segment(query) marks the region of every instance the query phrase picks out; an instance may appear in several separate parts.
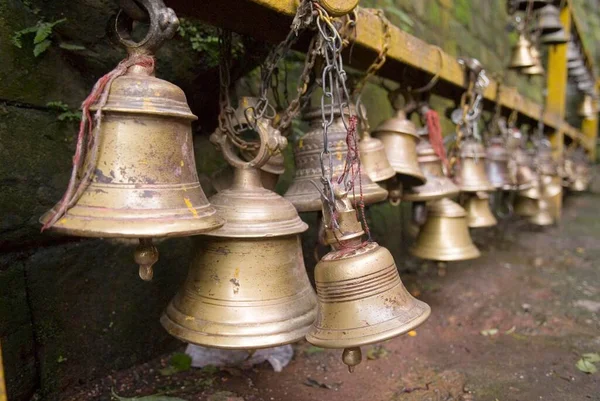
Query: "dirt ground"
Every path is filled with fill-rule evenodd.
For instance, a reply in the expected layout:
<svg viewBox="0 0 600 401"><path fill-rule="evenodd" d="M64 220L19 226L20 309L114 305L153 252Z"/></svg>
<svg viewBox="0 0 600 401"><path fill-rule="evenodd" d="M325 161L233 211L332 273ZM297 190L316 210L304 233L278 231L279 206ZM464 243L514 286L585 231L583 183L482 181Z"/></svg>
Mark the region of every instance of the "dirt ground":
<svg viewBox="0 0 600 401"><path fill-rule="evenodd" d="M542 230L515 219L503 222L495 228L473 234L484 256L474 261L448 264L444 276L434 264L410 261L411 273L401 275L408 289L431 306L433 315L412 336L404 335L375 347L364 347L363 355L369 353L372 359L366 360L350 375L340 360L341 352L316 349L305 342L294 345L295 359L280 373L275 373L267 363L248 369L193 369L168 376L159 373L168 363L170 356L166 355L149 363L119 372L83 387L70 389L62 398L67 401L110 400L112 389L122 397L140 397L157 393L190 401L265 401L274 400L305 401L326 399L330 401L358 401L475 400L479 401L600 400L600 373L586 374L575 366L583 353L600 353L600 223L598 208L600 204L600 185L596 184L595 191L584 194L571 194L565 198L562 220L559 225Z"/></svg>

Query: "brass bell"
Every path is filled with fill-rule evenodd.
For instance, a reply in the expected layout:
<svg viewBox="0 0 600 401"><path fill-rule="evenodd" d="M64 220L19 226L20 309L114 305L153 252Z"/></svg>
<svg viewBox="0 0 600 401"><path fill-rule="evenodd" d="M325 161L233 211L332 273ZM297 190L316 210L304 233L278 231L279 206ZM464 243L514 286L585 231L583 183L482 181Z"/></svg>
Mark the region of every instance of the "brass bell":
<svg viewBox="0 0 600 401"><path fill-rule="evenodd" d="M465 208L467 213L467 225L471 228L477 228L488 227L497 225L497 221L490 208L490 195L484 192L478 192L474 194L468 194L465 204Z"/></svg>
<svg viewBox="0 0 600 401"><path fill-rule="evenodd" d="M594 117L596 113L594 105L594 101L592 95L588 94L586 94L582 102L579 107L577 112L580 117L586 118L590 119Z"/></svg>
<svg viewBox="0 0 600 401"><path fill-rule="evenodd" d="M184 92L174 84L153 76L144 68L132 65L125 74L114 79L108 91L98 135L96 165L90 166L90 161L87 157L82 171L91 170L90 183L78 199L51 228L65 234L87 237L120 238L135 238L144 239L136 251L136 258L140 265L140 276L146 280L152 277L152 265L158 258L158 253L150 238L195 235L221 227L225 223L209 203L200 185L194 158L191 122L196 119L189 108ZM58 205L41 217L40 223L47 224L58 209ZM89 110L97 110L96 104Z"/></svg>
<svg viewBox="0 0 600 401"><path fill-rule="evenodd" d="M529 218L529 221L535 225L544 226L552 225L554 221L550 211L550 207L546 199L537 199L538 206L535 214Z"/></svg>
<svg viewBox="0 0 600 401"><path fill-rule="evenodd" d="M540 36L540 43L546 45L553 45L564 44L569 41L569 36L565 30L562 28L555 32L543 35Z"/></svg>
<svg viewBox="0 0 600 401"><path fill-rule="evenodd" d="M531 198L523 196L517 196L515 199L514 212L517 216L528 217L534 216L537 212L538 208L538 204L536 199Z"/></svg>
<svg viewBox="0 0 600 401"><path fill-rule="evenodd" d="M515 173L517 189L521 190L525 190L533 186L534 183L537 178L536 172L532 169L532 160L527 151L521 148L514 149L514 163L516 171Z"/></svg>
<svg viewBox="0 0 600 401"><path fill-rule="evenodd" d="M364 232L355 212L345 194L336 190L335 208L338 226L334 229L328 209L324 208L326 231L326 240L333 249L319 261L315 269L315 281L317 290L318 306L317 318L305 338L312 344L320 347L344 349L343 360L351 372L361 359L360 346L376 343L402 334L414 329L426 320L430 314L430 307L425 303L416 299L407 291L402 282L392 255L387 249L374 242L363 242L362 237Z"/></svg>
<svg viewBox="0 0 600 401"><path fill-rule="evenodd" d="M563 29L563 26L560 20L560 10L555 5L549 4L539 10L536 30L540 32L542 36L543 35L553 33Z"/></svg>
<svg viewBox="0 0 600 401"><path fill-rule="evenodd" d="M384 181L394 176L396 172L393 168L388 160L383 143L378 138L374 138L365 130L361 139L358 145L360 158L362 166L371 180L374 182Z"/></svg>
<svg viewBox="0 0 600 401"><path fill-rule="evenodd" d="M516 183L509 169L509 155L507 150L501 137L495 136L490 139L488 147L486 149L486 173L491 184L498 190L508 190L513 189Z"/></svg>
<svg viewBox="0 0 600 401"><path fill-rule="evenodd" d="M406 116L404 110L398 110L395 116L385 121L374 130L373 134L382 141L390 164L396 172L400 181L406 187L422 185L426 182L425 177L419 166L416 148L419 139L415 125Z"/></svg>
<svg viewBox="0 0 600 401"><path fill-rule="evenodd" d="M467 213L459 204L447 198L430 202L427 207L427 220L420 230L414 245L410 250L411 254L419 258L440 261L452 261L465 260L477 258L481 255L479 251L473 243L468 229L467 220Z"/></svg>
<svg viewBox="0 0 600 401"><path fill-rule="evenodd" d="M280 176L285 170L283 154L279 153L271 156L271 158L260 169L261 180L263 187L269 190L274 191ZM230 187L233 181L234 168L228 165L224 168L216 172L211 178L211 182L214 188L219 192ZM245 160L252 160L255 156L255 152L247 151L248 150L239 152Z"/></svg>
<svg viewBox="0 0 600 401"><path fill-rule="evenodd" d="M534 61L534 66L522 68L519 72L525 75L533 76L538 75L544 75L545 71L542 64L541 56L537 47L532 45L530 48L530 53Z"/></svg>
<svg viewBox="0 0 600 401"><path fill-rule="evenodd" d="M510 62L508 68L513 69L518 69L535 66L535 61L532 56L530 50L531 46L531 42L521 33L517 42L513 47L512 50Z"/></svg>
<svg viewBox="0 0 600 401"><path fill-rule="evenodd" d="M245 162L237 157L228 138L221 134L213 134L213 140L221 149L227 161L235 167L233 185L211 197L211 202L227 222L223 227L197 239L194 254L185 283L168 306L161 319L161 323L170 334L186 342L215 348L250 349L276 346L297 341L305 335L316 316L316 298L305 270L299 234L309 228L300 219L296 210L290 202L262 186L258 168L275 149L268 149L269 144L277 142L280 149L286 140L263 119L257 123L261 138L261 149L253 162Z"/></svg>
<svg viewBox="0 0 600 401"><path fill-rule="evenodd" d="M294 148L294 156L296 169L294 178L284 197L288 200L301 212L321 211L321 195L316 186L320 186L321 169L319 157L324 147L323 138L322 117L320 108L314 108L304 116L310 121L311 128L305 135L296 141ZM328 131L328 146L332 156L334 182L343 174L348 147L346 141L347 131L341 116L338 111ZM365 169L361 169L360 181L362 185L363 200L366 205L383 201L387 198L388 192L372 181L366 173ZM357 187L356 194L349 193L350 198L354 201L354 195L358 198L360 194Z"/></svg>
<svg viewBox="0 0 600 401"><path fill-rule="evenodd" d="M424 174L427 182L423 185L407 188L402 197L404 200L412 202L424 202L458 195L459 189L454 182L445 175L441 159L439 158L428 139L422 137L417 147L418 162L421 170Z"/></svg>
<svg viewBox="0 0 600 401"><path fill-rule="evenodd" d="M454 176L454 181L462 192L466 192L493 191L495 188L490 182L487 176L485 166L486 153L482 144L478 141L472 138L468 138L463 141L460 147L459 158Z"/></svg>

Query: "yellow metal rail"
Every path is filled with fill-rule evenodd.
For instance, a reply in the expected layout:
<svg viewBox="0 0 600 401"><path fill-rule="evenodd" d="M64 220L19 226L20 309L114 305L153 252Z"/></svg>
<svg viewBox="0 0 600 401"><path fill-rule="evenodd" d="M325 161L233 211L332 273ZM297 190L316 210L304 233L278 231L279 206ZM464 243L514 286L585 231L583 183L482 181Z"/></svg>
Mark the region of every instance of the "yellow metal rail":
<svg viewBox="0 0 600 401"><path fill-rule="evenodd" d="M205 0L199 1L177 0L166 0L167 4L179 13L191 15L210 24L268 41L277 42L283 39L287 33L297 6L297 0ZM434 89L435 93L448 98L458 99L466 87L466 76L463 68L454 57L392 25L390 49L386 63L377 74L392 80L402 79L402 72L406 66L430 76L439 72L440 80ZM382 45L381 23L374 14L360 13L357 23L357 36L353 47L352 66L356 68L366 68L377 55ZM520 120L538 121L542 113L542 106L520 95L516 88L502 86L500 93L500 102L506 115L512 110L518 110ZM546 109L542 117L546 126L571 138L590 151L591 145L587 138L577 129L567 124L562 116ZM491 110L495 101L499 83L492 79L484 94L487 101L485 107ZM444 61L440 71L440 55Z"/></svg>

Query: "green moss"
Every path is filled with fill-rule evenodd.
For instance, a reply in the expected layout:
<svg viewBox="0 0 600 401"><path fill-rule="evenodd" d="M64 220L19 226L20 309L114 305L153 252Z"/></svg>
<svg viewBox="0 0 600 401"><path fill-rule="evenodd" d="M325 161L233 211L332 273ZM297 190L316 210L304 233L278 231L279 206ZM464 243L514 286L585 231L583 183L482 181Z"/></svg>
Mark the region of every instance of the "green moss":
<svg viewBox="0 0 600 401"><path fill-rule="evenodd" d="M467 27L469 27L471 23L472 12L471 8L471 4L469 0L454 0L454 15L457 20L462 24Z"/></svg>

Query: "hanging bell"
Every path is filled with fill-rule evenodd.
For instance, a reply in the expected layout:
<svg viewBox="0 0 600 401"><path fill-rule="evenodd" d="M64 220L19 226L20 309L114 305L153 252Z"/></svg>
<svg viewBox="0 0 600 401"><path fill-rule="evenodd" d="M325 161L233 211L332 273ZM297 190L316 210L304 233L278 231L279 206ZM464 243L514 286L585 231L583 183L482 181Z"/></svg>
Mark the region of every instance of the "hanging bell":
<svg viewBox="0 0 600 401"><path fill-rule="evenodd" d="M582 117L590 119L594 117L596 113L594 105L593 97L591 95L587 94L586 94L582 102L579 107L577 112L580 117Z"/></svg>
<svg viewBox="0 0 600 401"><path fill-rule="evenodd" d="M419 139L415 125L406 116L404 110L399 110L395 116L385 121L374 130L373 134L383 142L389 162L398 175L398 180L406 187L422 185L426 182L425 177L419 166L416 148Z"/></svg>
<svg viewBox="0 0 600 401"><path fill-rule="evenodd" d="M344 348L343 360L351 372L361 359L360 346L376 343L402 334L414 329L426 320L430 314L430 306L416 299L407 291L402 282L392 255L387 249L374 242L363 242L362 237L364 232L355 212L345 194L336 189L336 205L337 227L334 229L328 209L324 208L326 231L325 237L332 250L320 260L315 269L315 281L317 290L318 306L317 318L305 338L313 345L326 348Z"/></svg>
<svg viewBox="0 0 600 401"><path fill-rule="evenodd" d="M542 36L543 35L554 33L564 28L560 20L560 10L555 5L549 4L539 10L536 30L540 32Z"/></svg>
<svg viewBox="0 0 600 401"><path fill-rule="evenodd" d="M482 144L478 141L472 138L468 138L461 143L459 154L459 160L456 166L456 171L454 176L456 184L462 192L480 192L478 191L490 192L495 189L488 179L485 168L486 153Z"/></svg>
<svg viewBox="0 0 600 401"><path fill-rule="evenodd" d="M579 49L578 45L573 41L572 40L568 42L567 47L567 61L572 61L577 60L582 58Z"/></svg>
<svg viewBox="0 0 600 401"><path fill-rule="evenodd" d="M535 61L532 56L530 50L531 46L531 42L521 33L517 42L513 47L512 50L510 62L508 68L513 69L518 69L535 66Z"/></svg>
<svg viewBox="0 0 600 401"><path fill-rule="evenodd" d="M587 68L584 66L580 66L578 67L572 68L568 70L568 74L570 77L574 77L574 78L587 76L588 72Z"/></svg>
<svg viewBox="0 0 600 401"><path fill-rule="evenodd" d="M417 186L406 189L402 198L407 201L414 202L424 202L458 195L459 189L454 182L445 175L441 159L439 158L428 139L422 137L417 147L418 162L421 170L424 174L427 182L423 185Z"/></svg>
<svg viewBox="0 0 600 401"><path fill-rule="evenodd" d="M106 101L102 107L102 117L97 136L97 154L95 164L90 166L90 157L86 158L83 171L91 171L90 182L78 199L51 228L65 234L87 237L120 238L143 238L135 256L140 265L140 276L148 281L152 276L152 265L158 258L158 253L150 238L195 235L221 227L225 223L209 203L200 185L194 158L191 122L196 119L189 108L184 92L174 84L155 77L145 68L134 65L123 75L116 78L108 85ZM152 21L162 18L161 27L152 25L144 44L153 43L157 48L164 38L164 32L177 29L178 22L173 11L160 4L147 10ZM41 217L40 222L46 224L55 215L58 205ZM144 52L144 45L130 49L130 41L120 38L131 53ZM95 112L98 108L96 103L89 109Z"/></svg>
<svg viewBox="0 0 600 401"><path fill-rule="evenodd" d="M523 196L517 196L515 199L514 209L514 213L518 216L525 217L530 217L534 216L537 212L538 208L538 204L536 199L531 198Z"/></svg>
<svg viewBox="0 0 600 401"><path fill-rule="evenodd" d="M553 224L554 220L551 214L549 205L546 199L541 199L537 200L537 204L538 202L536 213L528 219L533 224L540 226L547 226Z"/></svg>
<svg viewBox="0 0 600 401"><path fill-rule="evenodd" d="M515 173L517 189L521 190L525 190L532 187L536 180L537 176L535 172L532 168L532 161L530 156L525 150L521 148L514 149L514 164L516 171Z"/></svg>
<svg viewBox="0 0 600 401"><path fill-rule="evenodd" d="M540 36L540 43L546 45L552 45L565 44L570 40L569 36L565 30L562 28L555 32L547 34Z"/></svg>
<svg viewBox="0 0 600 401"><path fill-rule="evenodd" d="M212 140L220 147L227 161L235 167L232 186L212 196L211 202L227 222L223 227L196 239L195 251L185 283L168 306L160 322L170 334L186 342L215 348L248 349L271 347L298 341L306 334L316 315L316 298L305 270L299 234L309 228L300 219L296 210L290 202L262 186L258 167L263 164L272 152L285 145L285 139L262 118L257 124L261 139L261 148L253 161L245 162L237 157L228 138L221 134L213 134ZM251 104L251 100L243 99L239 104ZM278 146L269 148L275 142Z"/></svg>
<svg viewBox="0 0 600 401"><path fill-rule="evenodd" d="M310 130L294 144L294 156L296 169L294 178L284 197L290 201L296 208L300 212L321 211L321 194L318 189L321 185L321 170L320 155L324 148L322 121L322 116L320 108L315 108L308 112L305 117L310 123ZM348 147L346 141L347 131L341 116L339 112L335 112L335 117L332 124L328 130L328 148L332 155L331 159L333 166L333 182L337 180L343 173ZM361 169L360 181L362 185L362 194L365 205L371 204L383 201L387 198L388 192L370 179L365 170ZM358 198L360 194L357 187L356 194L349 195L354 203L354 195ZM323 161L328 169L329 159Z"/></svg>
<svg viewBox="0 0 600 401"><path fill-rule="evenodd" d="M283 154L279 153L271 156L264 166L260 167L260 174L263 187L269 190L274 191L280 176L285 170ZM219 192L232 186L234 172L234 168L228 165L224 168L216 172L211 178L211 182L214 188ZM245 150L239 152L245 160L251 160L255 157L256 152Z"/></svg>
<svg viewBox="0 0 600 401"><path fill-rule="evenodd" d="M378 138L374 138L366 131L365 131L359 143L359 153L362 166L369 177L374 182L384 181L394 176L396 172L388 160L383 143Z"/></svg>
<svg viewBox="0 0 600 401"><path fill-rule="evenodd" d="M575 60L574 60L567 62L567 66L568 70L571 70L576 68L585 67L585 64L583 60L581 59L577 59Z"/></svg>
<svg viewBox="0 0 600 401"><path fill-rule="evenodd" d="M534 76L538 75L542 75L546 72L543 67L540 53L536 46L531 45L530 49L530 53L534 61L534 65L530 67L522 68L519 72L525 75Z"/></svg>
<svg viewBox="0 0 600 401"><path fill-rule="evenodd" d="M430 202L427 207L427 220L420 230L414 245L410 250L411 254L419 258L424 259L440 261L452 261L465 260L477 258L481 255L479 251L473 243L470 236L467 223L467 213L459 204L447 198Z"/></svg>
<svg viewBox="0 0 600 401"><path fill-rule="evenodd" d="M501 137L496 136L491 138L488 146L486 150L486 173L491 184L498 190L509 190L513 189L516 183L509 169L509 157L508 152Z"/></svg>
<svg viewBox="0 0 600 401"><path fill-rule="evenodd" d="M468 194L465 204L465 209L467 213L467 225L471 228L480 228L493 226L497 225L497 221L490 208L490 195L484 192L478 192L474 194Z"/></svg>

